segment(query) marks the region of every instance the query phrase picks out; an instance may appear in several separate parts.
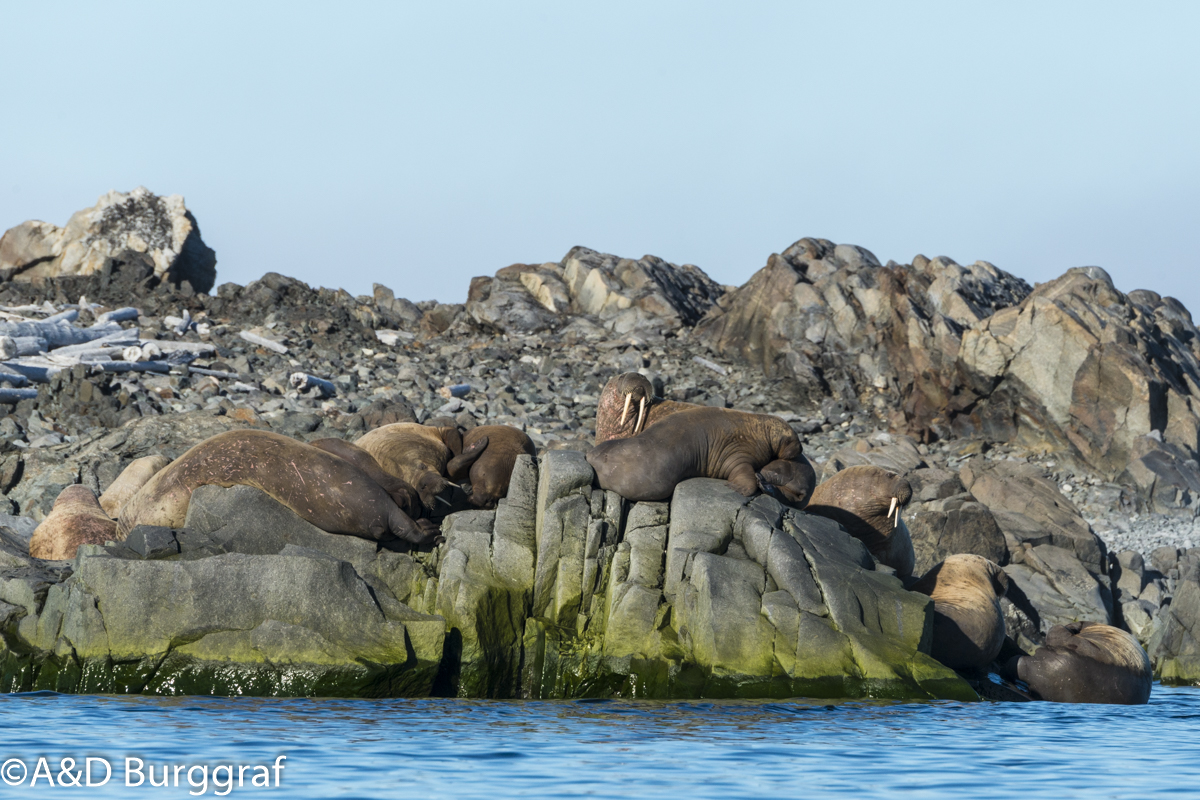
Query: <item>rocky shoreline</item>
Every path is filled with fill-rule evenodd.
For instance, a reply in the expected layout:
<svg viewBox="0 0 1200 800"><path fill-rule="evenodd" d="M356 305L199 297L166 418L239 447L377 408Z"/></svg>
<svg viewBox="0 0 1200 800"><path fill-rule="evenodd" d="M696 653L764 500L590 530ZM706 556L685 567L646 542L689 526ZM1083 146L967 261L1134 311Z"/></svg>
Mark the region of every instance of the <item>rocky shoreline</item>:
<svg viewBox="0 0 1200 800"><path fill-rule="evenodd" d="M474 281L465 303L409 302L379 283L372 296L356 297L271 273L245 287L226 283L203 293L166 259L113 235L91 248L87 274L66 274L52 247L24 266L9 233L0 247L0 307L76 306L82 326L106 310L133 306L139 314L121 324L164 352L185 343L197 356L158 373L102 373L91 363L64 367L0 420L0 480L6 540L19 542L45 514L62 487L79 482L101 492L132 459L158 452L172 459L205 437L233 428L260 427L306 440L332 436L351 439L380 424L451 416L463 429L487 423L520 426L544 454L589 448L600 390L615 373L641 371L667 399L777 414L795 428L820 475L863 462L912 474L916 496L906 514L921 563L952 552L977 552L1003 565L1019 589L1003 602L1010 635L1018 644L1035 647L1052 623L1085 618L1125 626L1146 646L1164 680L1200 680L1200 648L1191 634L1200 537L1195 521L1199 504L1200 336L1183 306L1150 292L1118 293L1102 270L1082 267L1035 288L983 261L964 268L946 257L883 265L864 248L804 238L783 251L741 288L718 286L698 269L649 256L634 261L575 247L558 264L514 265ZM329 382L302 391L290 382L296 372ZM130 219L141 219L136 202L114 199ZM446 522L451 532L473 522L469 511Z"/></svg>

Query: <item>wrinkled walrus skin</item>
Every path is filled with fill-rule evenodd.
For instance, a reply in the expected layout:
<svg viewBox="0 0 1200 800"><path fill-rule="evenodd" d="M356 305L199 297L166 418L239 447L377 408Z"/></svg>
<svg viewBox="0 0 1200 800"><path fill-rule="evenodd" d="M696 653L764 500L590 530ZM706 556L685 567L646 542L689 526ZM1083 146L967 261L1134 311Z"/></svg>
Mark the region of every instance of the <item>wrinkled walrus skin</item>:
<svg viewBox="0 0 1200 800"><path fill-rule="evenodd" d="M669 499L679 482L694 477L725 479L736 491L748 497L758 493L761 479L792 504L801 506L807 501L815 483L815 472L802 453L802 447L796 433L778 417L717 408L699 407L671 414L634 437L608 441L593 448L585 457L595 470L600 486L633 501L656 501ZM788 477L788 482L782 485L772 483L766 474ZM793 462L789 464L772 464L777 461Z"/></svg>
<svg viewBox="0 0 1200 800"><path fill-rule="evenodd" d="M414 519L421 515L422 509L416 490L402 480L384 471L369 452L345 440L334 438L324 438L309 442L310 446L323 450L345 460L364 472L368 477L381 486L404 512Z"/></svg>
<svg viewBox="0 0 1200 800"><path fill-rule="evenodd" d="M239 430L218 434L196 445L158 473L123 506L119 522L119 533L122 540L138 524L183 528L192 491L202 485L232 486L243 485L260 489L321 530L375 540L385 539L389 533L412 543L423 543L429 538L380 486L358 467L330 453L282 435L265 431Z"/></svg>
<svg viewBox="0 0 1200 800"><path fill-rule="evenodd" d="M985 668L995 660L1003 647L1006 631L1000 600L1007 592L1009 578L998 565L981 556L970 554L954 554L931 569L909 589L934 599L934 622L931 654L938 661L954 670L973 670Z"/></svg>
<svg viewBox="0 0 1200 800"><path fill-rule="evenodd" d="M158 454L137 459L131 462L102 494L99 499L99 504L110 518L117 519L122 506L147 482L159 471L169 465L170 459Z"/></svg>
<svg viewBox="0 0 1200 800"><path fill-rule="evenodd" d="M447 475L454 480L468 480L472 490L467 501L479 508L493 509L499 500L507 495L510 479L517 457L522 454L536 457L536 450L531 439L522 431L514 427L502 425L477 426L463 435L463 455L455 457L447 464ZM481 452L476 455L474 451L481 448Z"/></svg>
<svg viewBox="0 0 1200 800"><path fill-rule="evenodd" d="M461 455L476 456L482 451L482 444L472 451L464 453L461 434L456 427L433 427L416 423L393 423L368 432L353 443L368 452L385 472L403 481L416 490L427 514L434 511L435 498L447 489L446 468L450 459Z"/></svg>
<svg viewBox="0 0 1200 800"><path fill-rule="evenodd" d="M595 444L598 445L611 440L631 437L643 431L651 425L676 412L703 407L695 404L666 400L655 396L653 386L646 377L635 371L618 375L609 380L600 394L597 405Z"/></svg>
<svg viewBox="0 0 1200 800"><path fill-rule="evenodd" d="M74 559L79 546L85 544L102 545L106 542L121 539L117 533L117 524L104 512L92 491L83 485L72 485L63 489L56 500L50 513L38 526L33 533L29 543L30 555L36 558L51 560Z"/></svg>
<svg viewBox="0 0 1200 800"><path fill-rule="evenodd" d="M1052 702L1116 704L1134 705L1148 703L1153 677L1148 656L1131 634L1109 625L1091 622L1074 622L1064 626L1055 626L1047 633L1044 646L1030 656L1019 656L1010 660L1005 669L1006 676L1026 682L1035 698Z"/></svg>
<svg viewBox="0 0 1200 800"><path fill-rule="evenodd" d="M907 528L900 518L900 513L912 498L911 487L907 480L895 473L876 466L860 465L844 469L817 485L805 510L810 513L826 517L839 523L853 536L861 541L879 562L893 568L902 579L910 577L915 566L915 554Z"/></svg>

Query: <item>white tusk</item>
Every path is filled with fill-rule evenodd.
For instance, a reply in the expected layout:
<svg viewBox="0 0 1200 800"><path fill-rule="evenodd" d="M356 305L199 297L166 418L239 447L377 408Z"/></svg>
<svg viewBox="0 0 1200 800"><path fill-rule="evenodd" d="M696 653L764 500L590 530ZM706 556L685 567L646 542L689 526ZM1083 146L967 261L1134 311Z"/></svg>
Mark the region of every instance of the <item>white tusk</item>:
<svg viewBox="0 0 1200 800"><path fill-rule="evenodd" d="M642 424L645 416L646 398L642 397L640 401L639 413L637 423L635 426L635 434L639 432L642 427Z"/></svg>
<svg viewBox="0 0 1200 800"><path fill-rule="evenodd" d="M627 393L625 397L625 401L621 419L619 424L623 426L627 417L631 402L632 393Z"/></svg>
<svg viewBox="0 0 1200 800"><path fill-rule="evenodd" d="M887 517L890 520L896 509L897 504L898 500L896 497L891 498L891 503Z"/></svg>

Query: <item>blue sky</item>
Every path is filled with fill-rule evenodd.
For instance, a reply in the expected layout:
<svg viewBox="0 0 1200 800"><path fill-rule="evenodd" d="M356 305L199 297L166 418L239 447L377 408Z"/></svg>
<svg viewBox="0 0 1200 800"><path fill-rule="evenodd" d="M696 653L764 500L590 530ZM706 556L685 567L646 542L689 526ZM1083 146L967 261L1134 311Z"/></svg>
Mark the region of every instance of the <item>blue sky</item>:
<svg viewBox="0 0 1200 800"><path fill-rule="evenodd" d="M462 302L470 279L515 262L557 261L575 243L633 258L647 253L700 266L722 283L741 284L774 253L806 234L866 246L882 260L947 255L964 264L982 258L1032 281L1049 280L1073 265L1103 265L1121 289L1152 288L1200 311L1200 46L1200 3L1084 3L602 3L339 3L37 3L4 4L0 73L5 108L0 129L0 229L34 218L60 223L110 189L182 193L218 257L218 280L245 283L270 270L363 294L378 280L408 298Z"/></svg>

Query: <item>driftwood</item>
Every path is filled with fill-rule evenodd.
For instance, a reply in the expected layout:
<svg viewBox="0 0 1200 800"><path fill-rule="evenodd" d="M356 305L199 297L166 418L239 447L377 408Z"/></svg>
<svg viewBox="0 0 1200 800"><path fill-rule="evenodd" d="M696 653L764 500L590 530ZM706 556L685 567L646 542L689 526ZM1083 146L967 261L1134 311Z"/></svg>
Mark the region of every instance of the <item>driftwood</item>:
<svg viewBox="0 0 1200 800"><path fill-rule="evenodd" d="M7 361L3 363L3 367L11 372L23 375L30 381L40 383L48 383L53 376L61 371L62 367L46 364L31 364L14 361Z"/></svg>
<svg viewBox="0 0 1200 800"><path fill-rule="evenodd" d="M88 328L80 328L72 325L65 318L50 322L22 322L18 323L0 322L0 336L16 337L33 337L46 339L48 349L87 343L123 331L119 324L115 322L99 323Z"/></svg>
<svg viewBox="0 0 1200 800"><path fill-rule="evenodd" d="M320 378L306 373L297 372L290 375L289 382L292 387L300 391L315 390L323 397L333 397L336 393L336 388L332 382Z"/></svg>
<svg viewBox="0 0 1200 800"><path fill-rule="evenodd" d="M16 403L24 399L29 399L36 398L38 393L38 389L28 388L0 388L0 403Z"/></svg>
<svg viewBox="0 0 1200 800"><path fill-rule="evenodd" d="M123 307L100 314L96 319L96 324L102 324L108 322L115 322L135 320L140 316L140 312L137 308L129 307Z"/></svg>
<svg viewBox="0 0 1200 800"><path fill-rule="evenodd" d="M239 373L194 367L189 366L187 370L191 373L195 373L200 375L227 379L240 380L241 376Z"/></svg>
<svg viewBox="0 0 1200 800"><path fill-rule="evenodd" d="M110 373L141 372L150 372L164 374L169 373L171 365L164 361L143 361L139 362L125 361L106 361L102 362L85 362L93 373L101 372Z"/></svg>
<svg viewBox="0 0 1200 800"><path fill-rule="evenodd" d="M121 330L81 344L65 346L53 349L52 354L58 356L82 354L108 347L115 347L122 348L139 343L139 332L137 328L121 329Z"/></svg>
<svg viewBox="0 0 1200 800"><path fill-rule="evenodd" d="M263 347L274 352L281 354L288 354L288 348L278 342L248 331L242 331L238 334L243 340Z"/></svg>
<svg viewBox="0 0 1200 800"><path fill-rule="evenodd" d="M8 383L12 386L27 386L30 380L24 375L16 372L0 371L0 382Z"/></svg>

